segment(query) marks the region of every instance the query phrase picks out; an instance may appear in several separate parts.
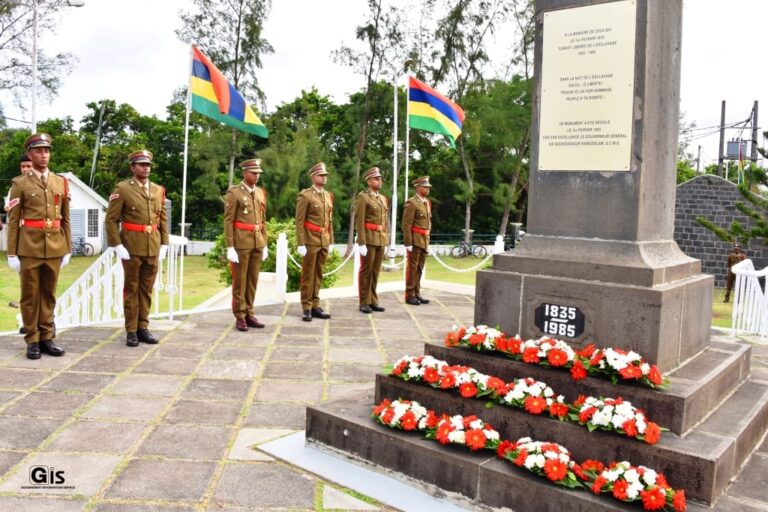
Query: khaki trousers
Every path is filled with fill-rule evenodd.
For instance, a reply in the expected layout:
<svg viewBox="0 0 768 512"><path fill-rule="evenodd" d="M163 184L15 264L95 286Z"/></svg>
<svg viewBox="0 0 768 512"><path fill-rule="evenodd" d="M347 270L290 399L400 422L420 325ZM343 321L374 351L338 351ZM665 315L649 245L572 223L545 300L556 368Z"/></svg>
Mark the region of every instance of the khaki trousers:
<svg viewBox="0 0 768 512"><path fill-rule="evenodd" d="M147 329L149 325L149 313L151 305L152 292L158 270L158 256L138 256L132 255L129 260L121 260L123 265L124 273L123 304L125 320L125 327L127 332L135 332L139 329Z"/></svg>
<svg viewBox="0 0 768 512"><path fill-rule="evenodd" d="M236 249L238 256L239 263L230 263L231 274L232 278L232 308L234 316L238 319L243 319L247 316L255 316L255 311L253 306L255 298L262 259L263 249L253 248L255 249Z"/></svg>
<svg viewBox="0 0 768 512"><path fill-rule="evenodd" d="M55 295L62 258L39 258L20 256L20 279L21 293L20 306L23 324L26 329L25 340L26 344L39 342L41 340L51 340L55 337L54 310L56 301Z"/></svg>
<svg viewBox="0 0 768 512"><path fill-rule="evenodd" d="M359 305L378 305L378 298L376 290L384 254L386 246L377 246L367 245L367 253L365 257L360 256L361 263L358 276L359 296Z"/></svg>
<svg viewBox="0 0 768 512"><path fill-rule="evenodd" d="M300 284L300 291L302 307L303 310L309 310L319 307L319 292L323 274L323 268L328 256L328 248L323 246L306 246L307 254L303 257Z"/></svg>
<svg viewBox="0 0 768 512"><path fill-rule="evenodd" d="M419 247L413 246L412 251L407 251L406 288L405 297L420 296L420 283L427 255L427 250Z"/></svg>

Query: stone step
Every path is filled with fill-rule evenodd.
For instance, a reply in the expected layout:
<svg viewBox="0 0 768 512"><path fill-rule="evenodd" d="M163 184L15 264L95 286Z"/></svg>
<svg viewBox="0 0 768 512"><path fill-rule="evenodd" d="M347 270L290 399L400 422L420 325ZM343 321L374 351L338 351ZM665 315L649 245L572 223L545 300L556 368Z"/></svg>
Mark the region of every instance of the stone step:
<svg viewBox="0 0 768 512"><path fill-rule="evenodd" d="M570 422L562 422L544 415L532 415L520 410L503 406L485 407L485 400L463 398L456 393L436 389L420 383L407 382L393 377L378 374L376 384L376 404L385 398L414 400L438 412L449 411L456 414L468 415L475 414L491 424L505 438L514 440L525 436L557 442L567 447L577 460L596 459L607 463L616 460L627 460L636 465L645 465L665 474L672 486L684 488L688 497L712 504L724 490L768 428L768 385L747 381L705 422L682 437L666 432L657 444L651 445L610 432L600 431L589 432L586 427Z"/></svg>
<svg viewBox="0 0 768 512"><path fill-rule="evenodd" d="M683 435L703 419L748 377L750 368L751 345L741 343L728 343L713 341L708 348L669 375L670 387L664 391L658 391L639 384L625 383L614 385L610 380L593 377L574 382L567 370L560 370L516 361L500 354L474 351L470 349L428 343L425 347L425 353L450 363L470 366L483 373L496 376L506 381L529 377L545 382L569 402L576 400L580 394L591 396L615 397L620 396L645 412L653 421L679 435Z"/></svg>
<svg viewBox="0 0 768 512"><path fill-rule="evenodd" d="M426 440L418 434L391 429L374 423L370 418L372 406L346 402L307 408L306 436L309 443L330 449L344 456L374 464L379 468L395 471L408 478L410 482L434 495L449 499L466 507L469 500L471 508L486 510L490 507L515 512L535 511L540 512L638 512L642 507L622 503L608 496L596 496L587 490L570 490L554 485L488 453L473 453L461 447L440 445L434 441ZM689 501L687 511L692 512L703 512L710 509L702 505Z"/></svg>

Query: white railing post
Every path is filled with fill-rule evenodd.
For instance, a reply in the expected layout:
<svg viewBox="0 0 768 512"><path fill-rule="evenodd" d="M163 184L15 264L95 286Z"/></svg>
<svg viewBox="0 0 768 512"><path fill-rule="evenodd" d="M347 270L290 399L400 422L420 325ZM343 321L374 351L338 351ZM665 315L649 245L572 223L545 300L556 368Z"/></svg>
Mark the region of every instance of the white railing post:
<svg viewBox="0 0 768 512"><path fill-rule="evenodd" d="M288 275L288 243L286 234L282 231L278 236L276 247L275 290L278 300L285 301L287 289Z"/></svg>
<svg viewBox="0 0 768 512"><path fill-rule="evenodd" d="M358 252L358 247L356 243L352 246L353 255L352 257L353 261L353 265L352 286L354 290L359 290L359 275L361 267L361 257Z"/></svg>
<svg viewBox="0 0 768 512"><path fill-rule="evenodd" d="M763 340L768 333L768 296L765 289L761 287L759 279L768 277L768 267L756 272L752 260L747 259L735 265L731 269L735 276L734 297L732 313L732 320L731 337L735 337L738 332L758 333Z"/></svg>
<svg viewBox="0 0 768 512"><path fill-rule="evenodd" d="M497 235L496 237L494 246L492 250L492 254L500 254L504 252L504 237L501 235Z"/></svg>

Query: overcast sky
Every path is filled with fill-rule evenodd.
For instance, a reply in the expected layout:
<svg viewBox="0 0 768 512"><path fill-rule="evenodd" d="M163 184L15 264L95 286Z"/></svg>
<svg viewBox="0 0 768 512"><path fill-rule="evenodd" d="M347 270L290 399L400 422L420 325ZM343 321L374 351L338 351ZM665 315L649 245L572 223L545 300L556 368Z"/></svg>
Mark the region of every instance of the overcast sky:
<svg viewBox="0 0 768 512"><path fill-rule="evenodd" d="M47 52L64 51L73 53L78 59L72 73L64 78L58 97L51 103L38 104L38 119L71 115L77 123L86 112L85 103L107 98L133 105L142 114L163 116L174 90L186 83L189 65L189 48L178 41L173 31L179 26L177 11L189 8L190 0L85 0L86 5L79 8L68 7L62 10L60 27L56 35L42 34L39 42ZM684 4L681 103L687 119L702 128L719 125L721 100L727 100L727 123L748 118L754 100L759 100L762 113L759 125L768 127L768 68L763 64L765 21L768 17L768 2L760 0L686 0ZM362 79L347 68L334 64L329 54L344 41L353 42L355 26L362 21L366 4L365 0L273 0L272 11L266 25L265 36L275 48L275 53L265 58L260 78L270 108L297 97L301 90L315 86L321 93L331 95L336 101L344 101L347 94L363 87ZM689 150L695 155L698 145L702 144L702 164L708 164L717 158L719 136L715 134L691 142ZM28 118L10 105L5 112L9 117ZM727 138L740 136L739 131L728 131ZM695 132L705 135L717 128ZM760 146L764 145L761 129Z"/></svg>

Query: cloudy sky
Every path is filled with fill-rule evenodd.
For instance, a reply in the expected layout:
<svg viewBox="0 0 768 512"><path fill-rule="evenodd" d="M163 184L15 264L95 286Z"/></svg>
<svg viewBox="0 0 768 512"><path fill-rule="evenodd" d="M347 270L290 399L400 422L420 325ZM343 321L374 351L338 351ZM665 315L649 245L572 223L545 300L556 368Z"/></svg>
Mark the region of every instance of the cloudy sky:
<svg viewBox="0 0 768 512"><path fill-rule="evenodd" d="M70 76L65 77L58 97L51 103L38 104L38 118L72 116L77 122L84 115L86 102L108 98L131 104L141 113L163 116L174 90L186 83L189 63L189 48L177 40L174 31L178 26L178 10L189 8L190 0L85 0L85 7L63 9L59 31L54 35L42 34L39 43L48 51L69 51L79 59ZM764 0L685 0L684 5L681 105L688 121L695 122L699 128L715 127L694 132L700 136L714 131L719 123L721 100L727 100L727 123L748 118L754 100L759 100L762 112L760 126L768 126L768 67L762 64L765 51L762 35L768 14L768 3ZM330 55L343 41L352 42L355 26L364 18L365 0L337 0L333 2L312 0L274 0L264 36L274 45L275 53L265 59L261 79L270 108L295 98L301 90L313 87L339 101L362 86L362 79L348 69L333 63ZM689 150L695 154L698 144L702 144L702 164L708 164L717 158L718 136L714 134L691 141ZM29 117L13 108L7 108L6 115L19 118ZM727 137L739 137L739 131L729 131Z"/></svg>

